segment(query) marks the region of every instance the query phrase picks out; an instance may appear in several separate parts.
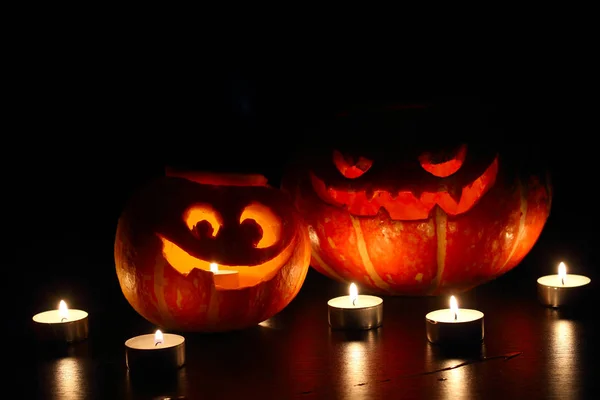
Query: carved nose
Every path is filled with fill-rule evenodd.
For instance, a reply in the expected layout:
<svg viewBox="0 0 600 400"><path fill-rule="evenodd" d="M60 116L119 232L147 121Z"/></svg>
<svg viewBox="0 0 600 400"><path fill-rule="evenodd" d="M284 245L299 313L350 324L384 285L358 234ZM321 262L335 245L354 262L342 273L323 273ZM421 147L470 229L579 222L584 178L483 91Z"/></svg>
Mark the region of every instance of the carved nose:
<svg viewBox="0 0 600 400"><path fill-rule="evenodd" d="M258 243L259 243L263 236L263 230L261 226L253 219L245 219L240 225L240 235L244 243L248 243L252 245L252 247L256 247Z"/></svg>

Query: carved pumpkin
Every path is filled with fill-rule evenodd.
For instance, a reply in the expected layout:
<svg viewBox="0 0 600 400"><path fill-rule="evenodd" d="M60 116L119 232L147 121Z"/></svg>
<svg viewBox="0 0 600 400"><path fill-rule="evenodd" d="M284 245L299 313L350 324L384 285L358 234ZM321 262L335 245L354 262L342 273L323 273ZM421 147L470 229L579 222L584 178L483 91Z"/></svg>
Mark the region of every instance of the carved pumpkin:
<svg viewBox="0 0 600 400"><path fill-rule="evenodd" d="M170 330L208 332L241 329L257 324L281 311L297 294L306 276L310 259L310 246L307 233L297 213L286 195L278 189L267 186L266 179L260 176L232 176L168 171L168 176L155 180L135 194L123 212L118 223L115 245L116 271L123 294L134 309L152 323ZM214 269L236 276L236 280L220 279Z"/></svg>
<svg viewBox="0 0 600 400"><path fill-rule="evenodd" d="M426 112L426 107L387 110L355 121L347 115L340 116L328 129L336 130L338 144L314 149L305 158L299 157L284 176L282 187L294 196L296 206L307 222L312 248L312 266L322 274L343 282L356 282L376 293L398 295L437 295L465 291L501 275L516 266L535 244L549 215L551 200L551 188L546 172L534 173L492 146L468 143L437 142L431 138L431 128L444 129L442 113ZM416 134L431 142L420 147L417 142L401 139ZM358 133L362 146L343 146L351 140L351 133ZM381 138L379 148L369 148L367 135ZM386 135L398 137L398 144L383 145ZM454 127L447 127L442 132L456 133ZM382 126L391 131L384 133L378 131ZM342 128L352 130L348 137Z"/></svg>

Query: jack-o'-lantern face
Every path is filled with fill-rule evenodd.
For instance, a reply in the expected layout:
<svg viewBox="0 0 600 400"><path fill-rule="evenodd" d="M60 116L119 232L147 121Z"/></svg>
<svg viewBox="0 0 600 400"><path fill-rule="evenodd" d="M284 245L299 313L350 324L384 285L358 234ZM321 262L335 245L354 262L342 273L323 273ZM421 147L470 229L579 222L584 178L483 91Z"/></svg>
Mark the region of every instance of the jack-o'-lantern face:
<svg viewBox="0 0 600 400"><path fill-rule="evenodd" d="M170 196L163 199L168 203L156 208L151 218L154 222L154 232L162 243L162 254L166 261L179 272L186 275L195 269L210 271L210 265L214 263L224 270L235 270L240 273L240 285L252 285L275 274L292 250L291 244L295 234L294 230L285 228L291 210L283 205L278 197L274 196L270 189L258 186L238 187L233 186L201 185L189 181L174 179L166 182L174 184L168 189Z"/></svg>
<svg viewBox="0 0 600 400"><path fill-rule="evenodd" d="M456 215L464 213L471 209L494 184L498 171L498 156L494 153L479 149L471 153L467 144L432 151L393 153L399 157L384 156L380 153L333 150L330 157L331 162L311 171L311 179L315 192L327 203L347 209L351 214L359 216L372 216L384 209L393 220L411 220L426 219L435 205L439 206L449 215Z"/></svg>
<svg viewBox="0 0 600 400"><path fill-rule="evenodd" d="M332 205L344 208L354 216L372 216L384 211L394 220L419 220L428 218L433 208L437 205L449 215L462 214L470 210L495 183L499 168L497 150L493 146L479 145L468 138L478 138L477 122L473 116L472 123L467 125L462 119L458 125L450 122L455 116L454 111L443 108L417 105L400 105L365 113L339 115L330 126L326 126L323 135L332 137L334 142L317 150L311 155L310 174L313 188L322 200Z"/></svg>

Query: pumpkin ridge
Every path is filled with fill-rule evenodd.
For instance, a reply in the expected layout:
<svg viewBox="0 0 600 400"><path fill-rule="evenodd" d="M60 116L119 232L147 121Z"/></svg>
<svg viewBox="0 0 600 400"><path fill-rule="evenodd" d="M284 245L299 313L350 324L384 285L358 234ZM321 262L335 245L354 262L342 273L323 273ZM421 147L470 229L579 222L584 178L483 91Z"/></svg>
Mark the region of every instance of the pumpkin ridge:
<svg viewBox="0 0 600 400"><path fill-rule="evenodd" d="M354 215L350 215L351 222L356 234L356 244L359 254L367 272L374 285L380 289L385 291L389 291L390 287L381 277L376 270L372 262L368 252L360 222Z"/></svg>
<svg viewBox="0 0 600 400"><path fill-rule="evenodd" d="M509 254L509 255L503 265L499 268L498 273L499 274L503 273L505 268L511 261L521 241L523 233L525 232L525 225L527 217L528 205L527 199L526 195L525 190L519 177L516 177L516 184L519 190L520 206L520 211L521 213L519 223L519 229L516 236L516 239Z"/></svg>

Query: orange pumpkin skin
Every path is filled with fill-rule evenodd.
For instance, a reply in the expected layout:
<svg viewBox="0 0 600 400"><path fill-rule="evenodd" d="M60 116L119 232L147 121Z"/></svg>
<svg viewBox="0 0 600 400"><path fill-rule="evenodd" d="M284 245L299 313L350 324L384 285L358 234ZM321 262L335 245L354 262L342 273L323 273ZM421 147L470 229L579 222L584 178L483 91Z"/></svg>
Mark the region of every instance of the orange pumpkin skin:
<svg viewBox="0 0 600 400"><path fill-rule="evenodd" d="M409 168L375 170L379 159L358 156L359 152L349 159L355 163L343 161L339 151L331 147L310 153L306 160L298 159L284 176L281 187L295 197L295 204L308 226L312 249L311 266L324 275L341 282L354 282L368 291L385 295L410 295L414 296L441 295L463 292L500 276L518 265L533 247L540 235L550 212L551 200L551 185L547 174L519 169L512 159L499 153L492 154L481 170L473 169L460 176L470 175L465 186L453 187L460 178L454 175L444 179L425 175L416 157L398 158L386 150L379 152L401 167L410 164ZM461 191L473 178L482 177L484 192L460 200ZM422 168L432 169L427 157L422 157ZM463 164L454 160L453 171ZM428 179L415 178L420 173ZM436 188L436 178L441 182ZM400 193L395 197L388 193ZM369 175L373 171L380 175Z"/></svg>
<svg viewBox="0 0 600 400"><path fill-rule="evenodd" d="M175 331L218 332L242 329L258 324L283 310L299 292L306 276L310 260L310 244L303 223L284 193L252 177L244 185L243 178L232 181L230 177L223 181L216 177L196 179L181 174L184 178L170 176L161 178L147 185L133 197L119 219L114 250L117 275L124 296L135 310L147 320L164 329ZM226 216L239 216L241 207L256 200L265 201L281 214L283 245L273 247L276 251L269 254L256 252L250 245L246 250L241 244L231 259L223 247L227 243L215 241L216 245L209 251L201 246L204 239L186 235L187 227L180 216L191 205L199 202L212 205L223 214L223 233L228 224L240 223ZM228 261L240 261L246 257L248 262L239 269L264 268L268 263L270 271L255 284L229 289L215 286L212 271L195 267L186 274L180 272L165 252L164 242L161 238L168 236L173 243L179 244L195 258L210 253L211 260L198 259L199 263L216 261L225 268L236 269ZM228 230L233 232L238 228L234 226Z"/></svg>

